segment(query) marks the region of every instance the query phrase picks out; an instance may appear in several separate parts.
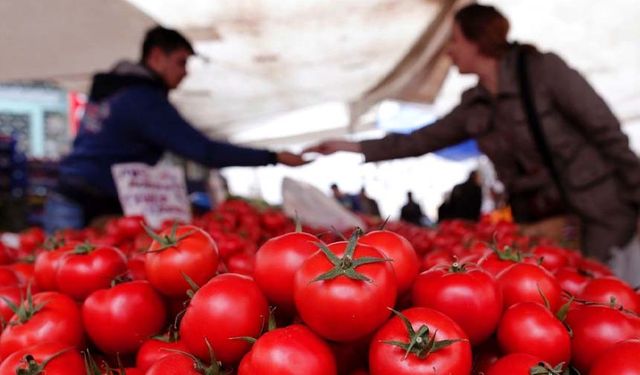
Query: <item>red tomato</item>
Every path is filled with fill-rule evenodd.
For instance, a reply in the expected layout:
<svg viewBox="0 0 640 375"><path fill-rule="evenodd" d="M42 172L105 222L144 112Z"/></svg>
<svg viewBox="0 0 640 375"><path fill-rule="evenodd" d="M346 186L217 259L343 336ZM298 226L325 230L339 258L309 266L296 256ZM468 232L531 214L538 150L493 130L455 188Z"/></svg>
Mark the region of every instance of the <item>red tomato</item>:
<svg viewBox="0 0 640 375"><path fill-rule="evenodd" d="M73 250L78 243L79 242L69 242L64 245L56 249L42 252L37 255L34 265L34 276L36 283L40 289L45 291L50 290L57 290L57 286L56 282L57 272L61 259L65 253Z"/></svg>
<svg viewBox="0 0 640 375"><path fill-rule="evenodd" d="M546 245L537 245L532 251L532 252L536 259L541 259L541 265L550 272L554 272L559 269L563 267L568 265L569 260L566 254L566 250L562 248L554 246Z"/></svg>
<svg viewBox="0 0 640 375"><path fill-rule="evenodd" d="M470 374L472 366L472 360L471 347L464 332L455 322L445 315L429 308L417 307L402 311L402 316L396 316L391 319L380 328L372 339L369 354L370 375L457 374ZM448 345L441 348L434 344L446 340L455 340ZM403 343L396 346L390 342Z"/></svg>
<svg viewBox="0 0 640 375"><path fill-rule="evenodd" d="M116 224L119 231L119 235L125 238L133 238L145 232L142 223L144 223L144 218L139 215L134 216L125 216L117 219Z"/></svg>
<svg viewBox="0 0 640 375"><path fill-rule="evenodd" d="M23 286L31 285L32 290L42 291L35 281L34 274L34 263L27 261L21 261L9 265L10 269L14 271L19 280L19 284Z"/></svg>
<svg viewBox="0 0 640 375"><path fill-rule="evenodd" d="M572 349L572 362L577 369L582 373L588 373L593 363L598 357L602 353L618 342L636 337L637 334L634 325L627 319L623 313L607 306L591 305L583 305L569 311L566 321L572 330L573 336L571 341Z"/></svg>
<svg viewBox="0 0 640 375"><path fill-rule="evenodd" d="M7 266L0 266L0 285L4 287L17 286L19 286L20 283L17 275L16 274L12 269Z"/></svg>
<svg viewBox="0 0 640 375"><path fill-rule="evenodd" d="M503 300L505 309L519 302L535 302L545 305L544 297L549 303L550 310L555 312L559 308L561 301L561 289L554 276L542 267L530 264L522 263L517 263L503 270L497 277L497 281L503 293Z"/></svg>
<svg viewBox="0 0 640 375"><path fill-rule="evenodd" d="M607 266L600 262L594 259L588 258L581 258L577 267L578 268L585 271L591 273L595 277L609 276L613 276L612 272Z"/></svg>
<svg viewBox="0 0 640 375"><path fill-rule="evenodd" d="M158 290L164 294L171 296L183 296L191 288L183 275L190 277L198 286L202 286L216 274L219 260L216 244L207 233L196 227L189 225L181 225L174 229L166 230L157 235L152 243L146 256L145 266L147 279Z"/></svg>
<svg viewBox="0 0 640 375"><path fill-rule="evenodd" d="M45 342L56 342L72 347L81 348L83 341L83 327L78 306L70 297L56 292L43 292L32 295L32 306L29 305L28 300L22 303L20 311L11 318L0 337L0 358L6 358L9 354L29 346Z"/></svg>
<svg viewBox="0 0 640 375"><path fill-rule="evenodd" d="M498 327L497 334L498 343L505 354L518 353L527 353L553 364L568 363L571 356L571 347L569 333L562 323L545 307L537 303L529 302L524 302L513 305L507 309Z"/></svg>
<svg viewBox="0 0 640 375"><path fill-rule="evenodd" d="M435 266L442 265L446 265L450 264L455 261L454 257L448 250L444 249L436 249L425 254L422 258L420 268L421 271L428 270Z"/></svg>
<svg viewBox="0 0 640 375"><path fill-rule="evenodd" d="M358 239L359 243L371 246L379 250L384 256L393 260L392 265L394 269L397 281L398 289L398 294L403 294L411 290L414 281L418 274L419 266L418 258L414 249L410 242L405 238L393 232L384 230L380 230L367 233Z"/></svg>
<svg viewBox="0 0 640 375"><path fill-rule="evenodd" d="M38 343L37 344L18 350L6 358L0 366L0 375L30 374L63 375L85 375L86 372L82 356L75 348L56 342ZM27 369L37 367L39 372L28 372Z"/></svg>
<svg viewBox="0 0 640 375"><path fill-rule="evenodd" d="M271 239L265 242L256 253L254 275L255 281L269 300L287 313L292 313L295 309L293 296L294 278L295 273L307 258L318 250L318 245L321 241L316 236L302 232L292 232Z"/></svg>
<svg viewBox="0 0 640 375"><path fill-rule="evenodd" d="M554 276L563 290L569 293L573 296L578 296L589 282L592 278L590 275L580 270L573 267L563 267L556 271Z"/></svg>
<svg viewBox="0 0 640 375"><path fill-rule="evenodd" d="M215 277L197 291L189 304L180 324L180 336L191 352L203 360L209 360L209 351L207 345L207 339L213 350L216 359L226 364L237 363L250 348L250 344L243 340L230 338L237 337L257 337L261 332L269 314L267 301L257 285L250 277L237 274L227 273Z"/></svg>
<svg viewBox="0 0 640 375"><path fill-rule="evenodd" d="M163 358L169 355L175 354L174 350L185 352L189 352L186 346L182 341L171 341L169 337L166 335L164 339L151 338L144 342L139 349L136 355L136 367L143 372L148 370L153 364L159 361Z"/></svg>
<svg viewBox="0 0 640 375"><path fill-rule="evenodd" d="M270 374L289 375L333 375L337 373L335 360L330 348L325 342L304 326L295 324L267 332L255 342L250 352L246 354L247 360L243 359L243 366L237 375L266 375Z"/></svg>
<svg viewBox="0 0 640 375"><path fill-rule="evenodd" d="M438 266L422 273L418 276L413 289L413 301L415 306L428 307L441 312L453 319L467 334L472 345L479 344L488 338L496 329L503 309L502 294L495 280L487 271L473 265L463 266L455 263L450 267Z"/></svg>
<svg viewBox="0 0 640 375"><path fill-rule="evenodd" d="M530 354L522 353L512 353L514 354L509 354L501 358L490 367L486 374L487 375L530 375L530 369L538 365L541 361L541 359Z"/></svg>
<svg viewBox="0 0 640 375"><path fill-rule="evenodd" d="M615 304L621 306L625 309L632 311L636 313L640 313L640 300L632 287L625 282L613 276L607 276L594 279L589 282L578 296L580 299L592 302L599 302L605 304L615 301Z"/></svg>
<svg viewBox="0 0 640 375"><path fill-rule="evenodd" d="M145 375L191 375L214 374L221 373L218 371L206 370L213 368L205 365L197 359L193 358L186 353L185 354L177 353L171 353L152 365L146 372Z"/></svg>
<svg viewBox="0 0 640 375"><path fill-rule="evenodd" d="M147 280L146 275L146 271L145 264L146 254L138 252L133 252L132 254L131 252L127 261L128 276L133 280Z"/></svg>
<svg viewBox="0 0 640 375"><path fill-rule="evenodd" d="M236 253L228 257L225 261L226 266L228 272L232 273L236 273L249 276L253 276L255 264L255 254L245 251L241 251L243 252Z"/></svg>
<svg viewBox="0 0 640 375"><path fill-rule="evenodd" d="M59 291L68 295L77 300L82 301L90 294L99 289L109 288L113 279L124 274L127 268L125 255L119 250L113 247L99 246L97 247L87 244L77 246L71 251L64 254L59 260L56 275L56 285Z"/></svg>
<svg viewBox="0 0 640 375"><path fill-rule="evenodd" d="M302 319L310 328L323 337L335 341L352 341L371 333L386 320L391 312L388 308L395 305L397 289L394 271L389 262L381 261L369 263L370 258L383 259L383 255L377 250L370 246L343 241L330 244L324 251L317 252L307 259L295 274L294 289L295 304Z"/></svg>
<svg viewBox="0 0 640 375"><path fill-rule="evenodd" d="M106 353L135 353L146 339L156 334L165 326L166 316L166 308L161 297L147 281L133 281L116 285L110 289L98 290L87 297L82 307L82 318L89 336L99 349Z"/></svg>
<svg viewBox="0 0 640 375"><path fill-rule="evenodd" d="M19 286L8 286L4 287L0 287L0 316L1 322L8 322L14 313L10 306L7 302L7 300L14 304L14 305L19 306L22 299L24 295L24 288Z"/></svg>
<svg viewBox="0 0 640 375"><path fill-rule="evenodd" d="M529 263L536 261L531 258L525 258L519 251L507 246L502 250L493 249L495 250L493 252L486 255L478 261L478 265L482 268L486 270L495 277L504 270L514 264L522 262L526 260Z"/></svg>
<svg viewBox="0 0 640 375"><path fill-rule="evenodd" d="M43 229L38 227L31 227L21 232L19 237L20 243L20 249L18 257L26 256L32 253L38 246L42 245L45 241L46 237L45 233Z"/></svg>
<svg viewBox="0 0 640 375"><path fill-rule="evenodd" d="M591 368L589 375L634 374L640 374L640 339L633 339L624 341L617 343L604 352L599 355Z"/></svg>

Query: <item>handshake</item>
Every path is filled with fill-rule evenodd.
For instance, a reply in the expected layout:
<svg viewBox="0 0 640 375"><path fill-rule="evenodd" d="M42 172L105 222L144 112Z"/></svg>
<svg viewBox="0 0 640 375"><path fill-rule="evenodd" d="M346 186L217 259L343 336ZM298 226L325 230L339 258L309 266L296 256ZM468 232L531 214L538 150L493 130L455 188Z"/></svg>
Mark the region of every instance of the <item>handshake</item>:
<svg viewBox="0 0 640 375"><path fill-rule="evenodd" d="M328 140L306 148L299 154L283 151L277 153L277 159L279 163L290 166L298 166L306 164L314 159L304 158L308 154L314 153L318 154L327 155L340 151L356 152L357 153L361 152L360 143L342 140Z"/></svg>

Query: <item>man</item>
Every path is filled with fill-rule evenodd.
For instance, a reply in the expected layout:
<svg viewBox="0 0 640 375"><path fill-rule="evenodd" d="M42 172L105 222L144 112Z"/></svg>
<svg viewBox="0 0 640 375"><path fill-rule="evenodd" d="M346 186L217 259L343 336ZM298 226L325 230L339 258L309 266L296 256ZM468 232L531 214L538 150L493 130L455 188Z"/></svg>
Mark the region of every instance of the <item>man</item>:
<svg viewBox="0 0 640 375"><path fill-rule="evenodd" d="M472 171L465 182L455 185L451 193L449 200L449 219L462 219L472 221L478 221L481 213L482 199L482 189L479 175L477 171Z"/></svg>
<svg viewBox="0 0 640 375"><path fill-rule="evenodd" d="M94 76L88 104L71 152L60 164L60 177L56 195L51 200L46 213L52 220L47 222L49 231L65 226L78 227L84 226L100 215L121 213L121 209L111 171L111 166L118 163L141 162L151 165L156 164L166 150L213 168L232 166L258 166L279 163L294 166L304 164L301 156L287 152L278 152L240 147L223 142L212 141L189 124L168 100L169 91L176 88L186 75L187 59L195 53L190 42L177 31L158 26L148 30L143 43L140 63L119 62L112 71Z"/></svg>

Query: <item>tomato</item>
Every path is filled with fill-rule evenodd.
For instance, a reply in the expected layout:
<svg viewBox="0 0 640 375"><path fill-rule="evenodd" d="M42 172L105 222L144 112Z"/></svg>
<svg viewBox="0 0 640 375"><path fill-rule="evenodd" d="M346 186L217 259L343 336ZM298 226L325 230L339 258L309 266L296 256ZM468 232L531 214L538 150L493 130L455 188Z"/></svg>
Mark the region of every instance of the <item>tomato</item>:
<svg viewBox="0 0 640 375"><path fill-rule="evenodd" d="M294 301L294 276L305 260L319 249L318 244L320 240L312 234L301 232L292 232L271 239L265 242L256 253L254 275L255 281L268 299L271 302L287 313L291 313L295 310Z"/></svg>
<svg viewBox="0 0 640 375"><path fill-rule="evenodd" d="M384 256L393 260L392 265L394 269L397 281L398 289L398 294L403 294L411 290L412 285L418 274L419 266L418 258L414 249L410 242L405 238L393 232L384 230L370 232L359 238L359 243L371 246L379 250Z"/></svg>
<svg viewBox="0 0 640 375"><path fill-rule="evenodd" d="M580 270L572 267L564 267L557 270L554 275L560 286L563 290L569 293L573 296L578 296L589 282L592 278L591 275Z"/></svg>
<svg viewBox="0 0 640 375"><path fill-rule="evenodd" d="M40 289L45 291L50 290L57 290L57 282L56 284L57 271L62 257L68 252L73 250L79 243L77 242L67 242L66 244L52 250L40 252L37 256L34 265L34 277L37 284Z"/></svg>
<svg viewBox="0 0 640 375"><path fill-rule="evenodd" d="M247 359L238 375L267 375L271 374L288 375L296 375L300 374L311 375L332 375L337 373L336 362L328 345L321 339L303 325L295 324L283 328L279 328L264 334L255 342L250 352L246 354Z"/></svg>
<svg viewBox="0 0 640 375"><path fill-rule="evenodd" d="M245 249L247 241L239 235L235 233L210 232L212 237L215 241L217 245L220 256L222 259L226 259L235 254L241 252Z"/></svg>
<svg viewBox="0 0 640 375"><path fill-rule="evenodd" d="M600 262L594 259L588 258L582 258L578 263L577 268L585 271L590 273L595 277L609 276L613 276L612 272L607 266Z"/></svg>
<svg viewBox="0 0 640 375"><path fill-rule="evenodd" d="M535 264L535 259L531 257L524 255L520 251L506 245L503 250L493 249L493 252L487 254L478 261L478 265L487 271L495 277L504 270L514 264L523 262Z"/></svg>
<svg viewBox="0 0 640 375"><path fill-rule="evenodd" d="M608 304L613 300L616 304L621 306L625 309L632 311L636 313L640 313L640 299L631 286L625 282L613 276L606 276L591 280L584 288L578 296L580 299L592 302L599 302L604 304Z"/></svg>
<svg viewBox="0 0 640 375"><path fill-rule="evenodd" d="M267 301L256 283L250 277L231 273L216 276L198 290L192 298L180 323L180 336L191 352L203 360L209 360L208 341L216 358L223 363L230 364L238 362L250 348L249 343L232 337L257 337L261 332L269 314Z"/></svg>
<svg viewBox="0 0 640 375"><path fill-rule="evenodd" d="M633 339L624 341L617 343L604 352L599 355L591 368L589 375L633 374L640 374L640 339Z"/></svg>
<svg viewBox="0 0 640 375"><path fill-rule="evenodd" d="M42 245L45 241L46 237L45 233L43 229L38 227L32 227L27 229L20 233L19 239L20 243L20 249L19 253L18 258L24 256L31 254L38 246Z"/></svg>
<svg viewBox="0 0 640 375"><path fill-rule="evenodd" d="M41 292L32 296L30 305L29 298L21 304L20 311L12 316L0 337L0 358L6 358L9 354L32 345L44 342L57 342L67 346L79 348L82 346L84 333L79 309L75 302L68 296L55 292Z"/></svg>
<svg viewBox="0 0 640 375"><path fill-rule="evenodd" d="M216 274L219 260L216 244L207 233L196 227L188 225L180 225L169 230L165 230L158 235L154 235L154 239L146 256L145 265L147 280L158 290L164 294L171 296L184 296L191 287L185 279L185 274L199 286L203 285Z"/></svg>
<svg viewBox="0 0 640 375"><path fill-rule="evenodd" d="M541 361L541 359L533 355L524 353L512 353L514 354L509 354L499 359L490 367L486 373L486 375L530 375L530 369L538 365Z"/></svg>
<svg viewBox="0 0 640 375"><path fill-rule="evenodd" d="M15 273L18 278L19 284L23 286L31 285L32 290L42 291L41 290L35 281L34 274L34 262L27 260L25 261L20 261L12 264L8 266Z"/></svg>
<svg viewBox="0 0 640 375"><path fill-rule="evenodd" d="M6 287L14 286L18 286L20 283L18 277L14 271L8 266L0 266L0 285Z"/></svg>
<svg viewBox="0 0 640 375"><path fill-rule="evenodd" d="M143 372L148 370L152 365L168 355L176 354L171 350L176 350L184 352L188 351L186 345L181 341L174 341L170 336L166 336L161 339L157 338L151 338L144 342L139 349L136 355L136 367Z"/></svg>
<svg viewBox="0 0 640 375"><path fill-rule="evenodd" d="M241 251L243 252L236 253L228 257L225 262L228 272L241 274L249 276L253 276L255 264L255 254L245 251Z"/></svg>
<svg viewBox="0 0 640 375"><path fill-rule="evenodd" d="M116 222L117 229L119 230L119 236L126 238L133 238L145 232L142 224L144 223L144 217L137 215L134 216L126 216L118 218Z"/></svg>
<svg viewBox="0 0 640 375"><path fill-rule="evenodd" d="M11 308L7 301L12 303L17 306L20 305L21 299L24 295L24 288L19 286L6 286L4 287L0 287L0 321L4 323L9 321L9 319L13 316L14 312Z"/></svg>
<svg viewBox="0 0 640 375"><path fill-rule="evenodd" d="M451 319L438 311L421 307L415 307L404 311L391 319L380 328L372 339L369 354L370 375L457 374L470 374L472 366L472 360L471 347L463 330ZM445 340L454 340L447 345Z"/></svg>
<svg viewBox="0 0 640 375"><path fill-rule="evenodd" d="M541 304L545 304L547 299L551 311L557 311L560 305L561 299L561 290L560 286L552 274L543 268L535 265L523 263L517 263L510 266L497 275L497 281L503 293L503 297L504 307L507 308L519 302L536 302Z"/></svg>
<svg viewBox="0 0 640 375"><path fill-rule="evenodd" d="M422 271L431 269L432 267L440 265L445 265L450 264L455 261L454 257L448 250L442 249L436 249L425 254L422 258L420 268Z"/></svg>
<svg viewBox="0 0 640 375"><path fill-rule="evenodd" d="M594 305L581 305L569 311L567 316L566 323L571 327L573 335L571 342L572 348L572 362L577 369L582 373L588 373L593 363L600 354L618 342L636 337L637 333L634 326L625 316L622 312L606 306Z"/></svg>
<svg viewBox="0 0 640 375"><path fill-rule="evenodd" d="M127 262L127 270L128 268L127 276L134 280L147 280L145 264L146 254L139 252L134 252L129 255Z"/></svg>
<svg viewBox="0 0 640 375"><path fill-rule="evenodd" d="M94 291L110 287L112 280L118 276L122 276L127 271L126 258L121 251L114 247L99 246L97 247L87 244L77 246L71 251L65 253L59 260L56 275L56 285L59 291L68 295L77 300L81 301Z"/></svg>
<svg viewBox="0 0 640 375"><path fill-rule="evenodd" d="M562 363L568 363L571 356L571 346L569 333L562 323L545 307L538 303L528 302L522 302L508 308L499 324L497 332L497 339L503 353L509 354L514 353L525 353L533 355L549 363L555 364Z"/></svg>
<svg viewBox="0 0 640 375"><path fill-rule="evenodd" d="M453 319L467 334L472 345L479 344L491 336L498 324L503 309L502 294L500 289L492 276L486 271L474 265L465 266L455 263L449 267L438 266L422 273L418 276L413 289L413 301L415 306L428 307L441 312Z"/></svg>
<svg viewBox="0 0 640 375"><path fill-rule="evenodd" d="M209 367L208 367L197 359L192 357L187 353L171 353L152 365L146 372L145 375L191 375L214 374L218 374L222 372L212 369L217 368L215 364Z"/></svg>
<svg viewBox="0 0 640 375"><path fill-rule="evenodd" d="M562 248L554 246L544 245L538 245L531 251L536 259L541 259L541 266L551 272L554 272L559 269L568 265L569 260L566 254L566 250Z"/></svg>
<svg viewBox="0 0 640 375"><path fill-rule="evenodd" d="M166 318L166 308L161 297L147 281L133 281L119 284L109 289L98 290L87 297L82 307L82 318L89 336L99 349L106 353L135 353L146 339L156 334L165 326Z"/></svg>
<svg viewBox="0 0 640 375"><path fill-rule="evenodd" d="M324 247L307 259L296 273L294 281L294 300L301 318L310 328L324 338L336 341L352 341L371 333L386 320L391 312L389 308L394 306L397 293L396 281L393 269L389 262L383 261L383 255L375 248L357 243L354 236L350 241L336 242ZM372 262L372 258L378 260Z"/></svg>
<svg viewBox="0 0 640 375"><path fill-rule="evenodd" d="M86 372L82 356L75 348L56 342L48 342L46 343L39 343L19 350L8 356L0 365L0 375L31 374L62 375L85 375ZM35 369L36 367L38 372L27 372L27 369Z"/></svg>

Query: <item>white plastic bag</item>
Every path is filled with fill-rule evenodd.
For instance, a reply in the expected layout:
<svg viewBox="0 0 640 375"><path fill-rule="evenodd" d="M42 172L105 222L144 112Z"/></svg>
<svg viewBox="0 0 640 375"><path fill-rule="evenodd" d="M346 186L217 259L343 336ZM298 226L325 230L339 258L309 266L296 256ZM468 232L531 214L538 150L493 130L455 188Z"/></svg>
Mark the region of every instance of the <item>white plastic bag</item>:
<svg viewBox="0 0 640 375"><path fill-rule="evenodd" d="M325 195L318 189L313 186L303 182L294 180L288 177L283 180L282 186L283 204L283 209L286 214L291 217L297 216L302 223L314 227L335 228L339 231L347 230L356 226L365 229L365 224L361 219L343 207L334 199Z"/></svg>

